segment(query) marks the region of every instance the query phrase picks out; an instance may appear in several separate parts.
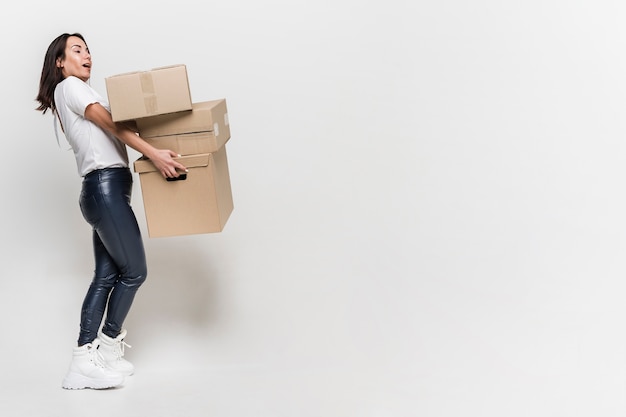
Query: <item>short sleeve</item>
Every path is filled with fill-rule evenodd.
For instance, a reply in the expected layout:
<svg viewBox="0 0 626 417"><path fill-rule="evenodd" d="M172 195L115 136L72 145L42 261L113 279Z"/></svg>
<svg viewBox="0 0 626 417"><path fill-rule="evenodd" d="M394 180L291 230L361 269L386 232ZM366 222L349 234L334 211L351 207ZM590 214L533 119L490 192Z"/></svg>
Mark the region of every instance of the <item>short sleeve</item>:
<svg viewBox="0 0 626 417"><path fill-rule="evenodd" d="M98 102L101 102L101 98L88 84L73 76L66 79L61 92L63 96L67 108L77 115L84 116L85 109L91 104Z"/></svg>

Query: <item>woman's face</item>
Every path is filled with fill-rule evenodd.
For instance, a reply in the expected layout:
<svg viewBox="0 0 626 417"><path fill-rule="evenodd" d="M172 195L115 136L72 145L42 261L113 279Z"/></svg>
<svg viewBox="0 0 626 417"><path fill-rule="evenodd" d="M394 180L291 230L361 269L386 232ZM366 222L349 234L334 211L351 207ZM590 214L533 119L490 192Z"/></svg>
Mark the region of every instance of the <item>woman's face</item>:
<svg viewBox="0 0 626 417"><path fill-rule="evenodd" d="M91 56L87 47L84 41L78 37L74 36L69 36L66 42L65 55L64 59L59 58L57 61L57 67L61 68L64 78L70 76L74 76L86 82L90 78L91 68Z"/></svg>

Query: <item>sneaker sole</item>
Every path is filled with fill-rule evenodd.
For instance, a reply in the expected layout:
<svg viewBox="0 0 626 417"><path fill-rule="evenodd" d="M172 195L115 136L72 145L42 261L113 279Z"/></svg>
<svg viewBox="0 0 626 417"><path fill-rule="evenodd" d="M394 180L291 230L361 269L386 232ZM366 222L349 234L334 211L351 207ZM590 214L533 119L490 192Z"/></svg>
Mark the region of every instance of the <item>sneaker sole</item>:
<svg viewBox="0 0 626 417"><path fill-rule="evenodd" d="M125 381L123 376L116 378L104 379L94 379L75 373L70 373L63 379L62 388L70 390L93 389L107 389L116 387L120 385Z"/></svg>

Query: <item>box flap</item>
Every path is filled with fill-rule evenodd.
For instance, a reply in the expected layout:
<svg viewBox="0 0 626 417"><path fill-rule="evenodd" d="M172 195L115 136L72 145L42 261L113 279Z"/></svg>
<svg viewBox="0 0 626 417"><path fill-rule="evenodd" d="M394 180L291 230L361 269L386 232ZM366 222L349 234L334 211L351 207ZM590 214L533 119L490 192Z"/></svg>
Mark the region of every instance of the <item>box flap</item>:
<svg viewBox="0 0 626 417"><path fill-rule="evenodd" d="M174 159L184 165L188 169L200 167L204 167L208 166L212 158L212 153L207 153L205 154L198 154L183 156ZM155 172L156 168L153 164L147 157L141 157L134 162L134 170L138 173L142 173Z"/></svg>

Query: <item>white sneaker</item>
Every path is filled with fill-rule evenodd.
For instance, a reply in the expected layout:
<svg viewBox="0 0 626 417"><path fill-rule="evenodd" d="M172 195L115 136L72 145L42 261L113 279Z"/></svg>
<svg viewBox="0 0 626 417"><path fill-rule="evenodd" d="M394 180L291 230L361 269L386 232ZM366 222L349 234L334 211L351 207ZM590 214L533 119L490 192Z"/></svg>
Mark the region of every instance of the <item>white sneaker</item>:
<svg viewBox="0 0 626 417"><path fill-rule="evenodd" d="M100 344L100 340L96 339L93 342L73 349L73 357L68 371L61 386L66 389L83 389L87 388L96 389L103 389L115 387L121 385L124 380L124 375L121 374L105 367L103 358L98 348Z"/></svg>
<svg viewBox="0 0 626 417"><path fill-rule="evenodd" d="M126 336L126 330L124 329L116 338L112 338L100 332L98 336L101 342L99 350L102 354L106 367L126 376L131 376L134 372L134 365L124 358L124 347L132 347L123 341Z"/></svg>

